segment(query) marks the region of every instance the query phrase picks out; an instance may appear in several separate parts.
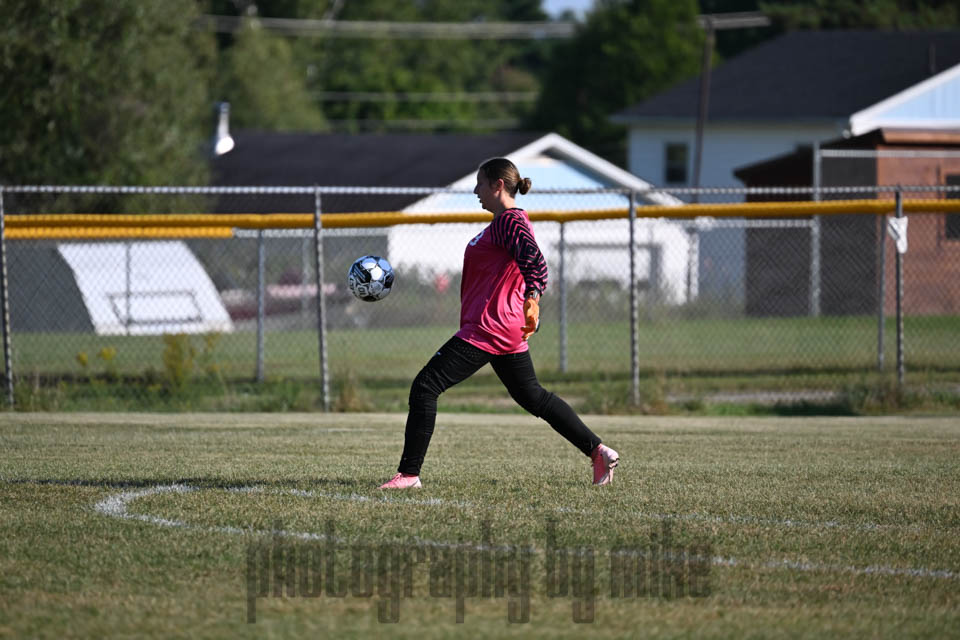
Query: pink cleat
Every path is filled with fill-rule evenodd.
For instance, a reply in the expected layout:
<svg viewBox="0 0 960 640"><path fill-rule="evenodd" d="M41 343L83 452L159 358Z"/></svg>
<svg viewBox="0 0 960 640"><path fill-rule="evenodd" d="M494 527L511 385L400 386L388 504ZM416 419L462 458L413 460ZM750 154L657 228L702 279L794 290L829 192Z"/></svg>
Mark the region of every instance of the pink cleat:
<svg viewBox="0 0 960 640"><path fill-rule="evenodd" d="M619 459L619 454L613 449L600 443L590 454L593 465L593 485L605 485L611 483L613 476L613 469L618 465Z"/></svg>
<svg viewBox="0 0 960 640"><path fill-rule="evenodd" d="M379 489L397 489L422 488L419 476L403 474L398 472L392 479L379 487Z"/></svg>

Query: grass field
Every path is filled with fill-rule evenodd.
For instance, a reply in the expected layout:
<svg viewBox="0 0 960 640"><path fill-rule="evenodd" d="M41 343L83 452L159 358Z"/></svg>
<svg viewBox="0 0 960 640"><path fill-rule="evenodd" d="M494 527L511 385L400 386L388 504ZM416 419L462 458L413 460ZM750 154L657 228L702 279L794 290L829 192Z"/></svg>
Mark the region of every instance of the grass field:
<svg viewBox="0 0 960 640"><path fill-rule="evenodd" d="M613 486L592 487L587 459L535 418L517 415L441 414L418 491L382 495L374 488L393 473L402 443L403 414L15 414L0 414L0 637L370 637L397 638L500 637L960 637L960 420L954 417L802 418L776 419L587 417L587 422L623 456ZM501 597L483 597L484 566L519 569ZM274 597L276 558L292 560L295 596ZM317 598L299 597L333 566L333 590L323 581ZM526 609L528 622L508 623L510 610L521 620ZM399 622L380 622L396 612Z"/></svg>
<svg viewBox="0 0 960 640"><path fill-rule="evenodd" d="M241 411L312 410L322 405L317 384L319 376L317 334L313 331L268 331L264 343L264 375L273 388L230 387L251 381L256 369L256 335L249 331L220 335L208 345L202 336L182 337L174 351L162 336L99 336L83 334L14 333L13 341L14 367L20 408L27 410L204 410ZM815 318L665 319L641 324L638 339L641 404L659 413L669 397L692 399L695 406L715 394L799 391L829 396L850 390L872 392L896 381L896 346L893 322L887 322L885 370L877 373L876 319L867 317ZM411 379L434 350L452 335L449 325L405 328L330 331L327 344L333 403L339 410L404 411ZM615 323L572 323L568 334L568 372L559 372L559 328L549 322L530 343L539 376L583 411L621 414L631 410L629 324ZM954 343L960 331L960 317L907 317L906 386L926 396L913 404L943 409L960 402L960 367ZM506 396L489 368L450 392L450 402L465 408L489 406ZM180 384L175 395L169 393L171 379L179 376L189 382L209 382L209 371L216 371L215 385ZM932 394L946 394L943 400L929 401Z"/></svg>
<svg viewBox="0 0 960 640"><path fill-rule="evenodd" d="M638 350L642 369L678 374L698 372L816 371L855 370L874 371L877 360L877 320L869 316L808 318L667 319L641 323L638 332ZM142 375L148 367L163 372L165 345L162 336L101 336L79 333L13 333L15 374L84 374L76 355L85 353L89 361L87 373L101 373L107 365L96 356L104 347L115 352L110 364L118 374ZM431 352L455 333L455 325L391 328L331 330L328 337L329 366L333 372L355 371L367 378L414 376ZM568 370L574 372L630 372L630 330L628 321L600 323L572 323L568 329ZM908 370L960 370L954 344L960 329L960 316L905 318ZM316 330L266 332L264 350L265 374L272 376L314 377L318 375L318 342ZM256 333L248 331L220 335L207 357L227 376L251 377L256 366ZM545 371L558 369L559 340L557 324L545 322L532 342L539 368ZM885 361L890 371L896 367L896 328L893 319L887 319L885 334ZM199 362L204 346L202 336L192 337Z"/></svg>

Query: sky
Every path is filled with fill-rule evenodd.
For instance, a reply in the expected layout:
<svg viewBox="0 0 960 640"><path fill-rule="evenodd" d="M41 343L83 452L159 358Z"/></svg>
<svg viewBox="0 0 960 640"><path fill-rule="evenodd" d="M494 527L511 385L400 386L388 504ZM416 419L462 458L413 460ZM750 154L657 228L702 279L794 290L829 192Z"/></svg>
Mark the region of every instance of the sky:
<svg viewBox="0 0 960 640"><path fill-rule="evenodd" d="M543 0L542 5L545 11L552 16L557 16L566 9L570 9L576 12L582 17L583 13L591 6L593 0Z"/></svg>

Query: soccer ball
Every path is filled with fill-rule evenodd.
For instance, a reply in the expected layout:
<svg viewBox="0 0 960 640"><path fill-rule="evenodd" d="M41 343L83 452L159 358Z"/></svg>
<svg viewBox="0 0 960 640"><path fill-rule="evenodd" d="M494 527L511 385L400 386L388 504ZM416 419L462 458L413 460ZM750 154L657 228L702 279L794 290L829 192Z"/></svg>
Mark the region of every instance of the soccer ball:
<svg viewBox="0 0 960 640"><path fill-rule="evenodd" d="M386 259L378 256L368 255L357 259L350 267L347 278L348 287L352 294L361 300L371 302L383 299L390 293L395 277L393 269Z"/></svg>

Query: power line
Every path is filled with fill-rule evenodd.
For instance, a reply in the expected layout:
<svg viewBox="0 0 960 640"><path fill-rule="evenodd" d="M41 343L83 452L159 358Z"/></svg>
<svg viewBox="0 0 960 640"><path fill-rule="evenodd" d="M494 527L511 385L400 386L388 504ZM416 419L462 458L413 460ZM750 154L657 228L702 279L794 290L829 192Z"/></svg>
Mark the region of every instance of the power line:
<svg viewBox="0 0 960 640"><path fill-rule="evenodd" d="M327 91L320 91L312 94L315 99L326 102L436 102L459 103L503 102L531 102L537 99L538 92L401 92Z"/></svg>
<svg viewBox="0 0 960 640"><path fill-rule="evenodd" d="M203 15L198 22L198 27L220 33L236 33L250 20L263 29L286 36L389 39L569 39L576 33L577 23L568 21L490 22L425 22L347 21L328 19L304 19ZM719 14L705 14L697 16L698 23L703 27L710 25L717 30L770 26L771 20L761 12L731 12Z"/></svg>
<svg viewBox="0 0 960 640"><path fill-rule="evenodd" d="M703 28L711 27L715 30L720 30L763 27L771 25L771 19L761 12L730 12L719 14L705 14L697 16L698 24Z"/></svg>
<svg viewBox="0 0 960 640"><path fill-rule="evenodd" d="M392 39L535 39L568 38L572 36L576 25L571 22L467 22L463 23L439 22L340 21L332 20L274 18L248 18L231 16L205 15L199 19L199 27L221 33L233 33L238 31L251 19L263 29L289 36Z"/></svg>

